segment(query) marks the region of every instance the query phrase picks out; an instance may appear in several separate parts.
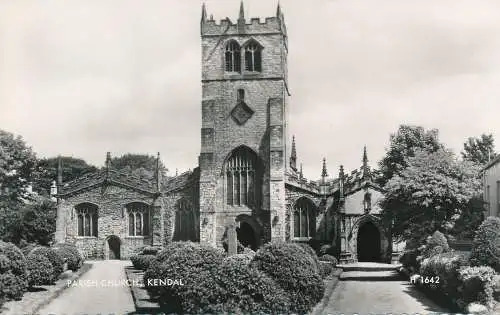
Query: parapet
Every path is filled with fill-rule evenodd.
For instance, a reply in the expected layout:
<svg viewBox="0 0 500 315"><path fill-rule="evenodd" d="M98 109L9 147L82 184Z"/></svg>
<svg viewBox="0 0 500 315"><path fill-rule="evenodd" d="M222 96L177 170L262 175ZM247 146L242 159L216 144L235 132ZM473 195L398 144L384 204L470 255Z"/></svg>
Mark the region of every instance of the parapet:
<svg viewBox="0 0 500 315"><path fill-rule="evenodd" d="M210 36L233 35L250 34L248 35L257 34L264 34L275 33L284 34L284 32L281 19L277 17L266 17L263 23L260 18L251 18L248 24L246 20L240 20L236 23L234 23L228 18L217 21L212 19L201 22L201 36Z"/></svg>

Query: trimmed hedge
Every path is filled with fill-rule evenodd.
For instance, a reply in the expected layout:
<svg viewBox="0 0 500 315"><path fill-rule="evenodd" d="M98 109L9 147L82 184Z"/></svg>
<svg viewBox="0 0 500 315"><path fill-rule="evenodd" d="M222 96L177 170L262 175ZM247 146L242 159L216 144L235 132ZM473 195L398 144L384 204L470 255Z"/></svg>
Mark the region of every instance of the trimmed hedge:
<svg viewBox="0 0 500 315"><path fill-rule="evenodd" d="M52 282L55 282L58 278L60 274L64 271L64 260L62 256L61 256L59 252L52 248L46 247L37 247L30 252L30 255L41 255L47 257L50 262L52 265L53 269L53 273Z"/></svg>
<svg viewBox="0 0 500 315"><path fill-rule="evenodd" d="M332 273L334 269L334 265L330 262L324 261L320 261L320 274L323 279Z"/></svg>
<svg viewBox="0 0 500 315"><path fill-rule="evenodd" d="M317 267L314 260L303 247L292 243L268 243L259 249L251 263L251 266L264 272L277 282L280 287L288 293L293 304L291 306L290 313L308 313L322 299L325 288Z"/></svg>
<svg viewBox="0 0 500 315"><path fill-rule="evenodd" d="M45 255L31 253L26 257L27 265L27 274L28 284L30 287L42 285L49 285L53 283L54 271L53 267L49 259Z"/></svg>
<svg viewBox="0 0 500 315"><path fill-rule="evenodd" d="M237 262L243 265L249 265L254 257L255 256L255 252L251 253L247 253L237 254L230 256L225 257L223 261L223 263L228 263Z"/></svg>
<svg viewBox="0 0 500 315"><path fill-rule="evenodd" d="M204 312L217 313L244 314L285 314L289 312L291 302L287 293L275 283L275 281L263 272L242 263L236 259L227 259L219 266L215 280L216 284L215 290L211 291L211 300L216 302L207 308Z"/></svg>
<svg viewBox="0 0 500 315"><path fill-rule="evenodd" d="M491 267L498 272L500 272L500 218L496 217L488 217L479 227L476 233L472 246L470 260L471 266L479 266L483 265Z"/></svg>
<svg viewBox="0 0 500 315"><path fill-rule="evenodd" d="M130 257L130 259L135 269L142 270L146 270L149 266L152 261L156 259L156 255L135 255Z"/></svg>
<svg viewBox="0 0 500 315"><path fill-rule="evenodd" d="M494 276L496 275L495 270L487 266L481 266L479 267L468 267L462 268L459 272L459 279L461 283L460 287L461 295L461 306L477 301L489 307L491 307L494 300L493 296L494 292Z"/></svg>
<svg viewBox="0 0 500 315"><path fill-rule="evenodd" d="M319 260L315 250L308 244L304 243L296 243L301 247L305 250L305 251L311 258L312 259L317 270L319 273Z"/></svg>
<svg viewBox="0 0 500 315"><path fill-rule="evenodd" d="M26 260L20 249L11 243L0 241L0 304L9 300L17 300L21 299L28 286L26 279L27 275Z"/></svg>
<svg viewBox="0 0 500 315"><path fill-rule="evenodd" d="M152 246L146 246L141 250L140 255L157 255L161 248Z"/></svg>
<svg viewBox="0 0 500 315"><path fill-rule="evenodd" d="M83 264L84 259L83 258L79 252L75 245L68 244L64 243L60 244L56 244L52 249L56 250L67 264L68 269L73 271L77 271Z"/></svg>

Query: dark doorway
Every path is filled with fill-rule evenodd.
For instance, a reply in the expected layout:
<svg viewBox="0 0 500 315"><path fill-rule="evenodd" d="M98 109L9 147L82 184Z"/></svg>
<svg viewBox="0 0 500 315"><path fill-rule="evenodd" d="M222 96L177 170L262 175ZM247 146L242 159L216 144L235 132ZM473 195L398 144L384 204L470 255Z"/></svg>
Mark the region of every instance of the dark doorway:
<svg viewBox="0 0 500 315"><path fill-rule="evenodd" d="M250 224L249 224L245 222L241 222L239 228L237 228L237 238L240 243L245 247L249 247L253 250L256 250L257 246L255 238L255 234L253 229Z"/></svg>
<svg viewBox="0 0 500 315"><path fill-rule="evenodd" d="M120 246L121 242L119 238L118 237L113 235L108 238L108 244L109 250L108 259L112 260L115 259L120 259Z"/></svg>
<svg viewBox="0 0 500 315"><path fill-rule="evenodd" d="M363 262L380 262L381 256L381 246L380 233L377 227L371 222L366 222L359 227L357 239L357 251L358 261Z"/></svg>

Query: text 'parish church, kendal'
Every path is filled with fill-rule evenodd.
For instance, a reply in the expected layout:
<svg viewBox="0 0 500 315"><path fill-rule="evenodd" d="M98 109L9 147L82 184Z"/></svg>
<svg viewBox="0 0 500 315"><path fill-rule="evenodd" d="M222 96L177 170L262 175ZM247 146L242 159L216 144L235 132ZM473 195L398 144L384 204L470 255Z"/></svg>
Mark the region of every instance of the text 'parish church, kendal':
<svg viewBox="0 0 500 315"><path fill-rule="evenodd" d="M57 182L57 221L56 242L73 242L86 257L102 259L126 259L141 246L148 245L161 246L171 241L190 240L222 247L228 235L235 235L242 245L255 249L269 241L308 242L312 244L334 244L340 261L390 261L393 246L388 228L380 221L377 201L384 192L375 182L376 172L369 167L366 149L360 156L361 168L345 174L342 165L335 176L329 176L324 159L320 180L307 181L298 167L295 138L287 144L287 115L290 95L287 70L288 38L283 13L279 5L274 17L246 19L242 3L236 24L228 19L217 22L208 15L203 4L201 20L202 67L201 128L201 148L198 168L175 177L161 178L159 167L154 180L149 181L112 169L108 152L104 169L65 183L59 174Z"/></svg>

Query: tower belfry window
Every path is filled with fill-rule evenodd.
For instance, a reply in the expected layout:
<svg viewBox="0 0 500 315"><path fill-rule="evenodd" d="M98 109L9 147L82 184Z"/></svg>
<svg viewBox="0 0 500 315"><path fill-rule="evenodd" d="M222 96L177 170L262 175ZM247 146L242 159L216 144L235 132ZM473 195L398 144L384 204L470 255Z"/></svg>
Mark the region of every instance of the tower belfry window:
<svg viewBox="0 0 500 315"><path fill-rule="evenodd" d="M226 204L233 206L247 206L251 208L255 207L258 203L260 187L260 171L258 167L257 158L254 153L249 150L242 148L234 150L231 156L226 162L225 168L226 186Z"/></svg>
<svg viewBox="0 0 500 315"><path fill-rule="evenodd" d="M261 64L261 48L256 42L252 42L246 46L245 49L245 70L248 71L257 72L261 72L262 69Z"/></svg>
<svg viewBox="0 0 500 315"><path fill-rule="evenodd" d="M225 56L225 71L230 72L241 72L241 54L240 47L236 41L231 41L226 45Z"/></svg>

